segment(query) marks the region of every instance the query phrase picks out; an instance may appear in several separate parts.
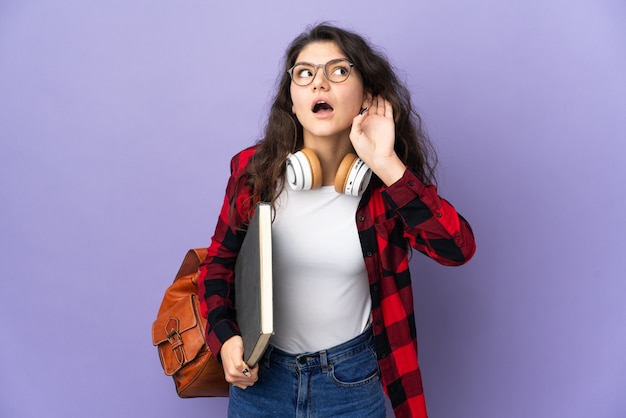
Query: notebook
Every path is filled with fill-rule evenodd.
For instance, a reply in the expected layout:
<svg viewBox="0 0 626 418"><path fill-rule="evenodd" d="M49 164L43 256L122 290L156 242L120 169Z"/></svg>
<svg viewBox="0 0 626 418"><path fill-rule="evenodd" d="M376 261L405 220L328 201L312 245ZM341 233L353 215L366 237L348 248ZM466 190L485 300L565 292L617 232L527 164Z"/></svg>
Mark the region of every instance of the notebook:
<svg viewBox="0 0 626 418"><path fill-rule="evenodd" d="M258 362L267 348L270 338L273 333L272 248L272 213L271 204L264 202L258 203L236 261L235 270L235 305L237 313L237 321L241 330L244 347L244 360L249 367L254 367Z"/></svg>

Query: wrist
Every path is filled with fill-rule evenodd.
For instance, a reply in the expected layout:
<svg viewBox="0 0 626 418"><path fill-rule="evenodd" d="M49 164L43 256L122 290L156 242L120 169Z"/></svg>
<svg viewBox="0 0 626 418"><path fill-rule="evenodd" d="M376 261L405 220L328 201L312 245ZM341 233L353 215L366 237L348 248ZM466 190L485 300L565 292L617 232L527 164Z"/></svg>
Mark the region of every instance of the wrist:
<svg viewBox="0 0 626 418"><path fill-rule="evenodd" d="M374 161L370 167L372 170L381 180L386 186L390 186L399 180L403 176L406 169L406 165L395 154L392 156L375 162Z"/></svg>

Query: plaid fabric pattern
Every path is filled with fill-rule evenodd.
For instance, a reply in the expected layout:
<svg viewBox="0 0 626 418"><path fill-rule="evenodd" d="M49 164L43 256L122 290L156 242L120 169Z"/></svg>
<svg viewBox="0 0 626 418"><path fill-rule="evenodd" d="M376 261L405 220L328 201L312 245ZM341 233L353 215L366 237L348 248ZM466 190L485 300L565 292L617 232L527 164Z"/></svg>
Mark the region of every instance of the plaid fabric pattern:
<svg viewBox="0 0 626 418"><path fill-rule="evenodd" d="M420 370L418 361L412 290L408 256L410 246L444 265L461 265L474 255L475 243L470 226L447 201L438 196L435 186L423 184L411 170L406 170L402 178L389 188L374 179L360 201L356 216L356 222L369 280L372 303L373 328L383 385L392 403L397 418L427 417ZM236 155L231 162L231 176L228 183L224 202L206 260L202 263L199 286L202 314L208 318L207 342L212 351L218 353L223 342L239 332L234 316L234 264L247 227L245 223L250 205L250 189L245 183L245 167L256 148L251 147ZM235 198L236 212L230 215L230 208Z"/></svg>

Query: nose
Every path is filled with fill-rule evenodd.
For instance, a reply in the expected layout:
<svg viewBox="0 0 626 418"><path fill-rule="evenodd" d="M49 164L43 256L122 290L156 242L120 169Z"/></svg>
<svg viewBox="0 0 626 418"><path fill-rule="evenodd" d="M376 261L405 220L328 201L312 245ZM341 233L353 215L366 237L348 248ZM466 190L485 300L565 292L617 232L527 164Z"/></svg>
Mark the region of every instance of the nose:
<svg viewBox="0 0 626 418"><path fill-rule="evenodd" d="M326 77L323 64L320 64L315 67L315 71L313 79L311 85L314 90L320 88L328 89L329 82Z"/></svg>

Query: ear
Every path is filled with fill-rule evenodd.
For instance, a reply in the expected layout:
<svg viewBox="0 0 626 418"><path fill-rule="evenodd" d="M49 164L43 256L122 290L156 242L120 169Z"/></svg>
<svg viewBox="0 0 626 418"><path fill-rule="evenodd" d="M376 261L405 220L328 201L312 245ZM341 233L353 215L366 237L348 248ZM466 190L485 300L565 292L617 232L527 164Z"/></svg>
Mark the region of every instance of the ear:
<svg viewBox="0 0 626 418"><path fill-rule="evenodd" d="M366 88L364 92L363 99L363 108L368 107L370 106L373 100L373 94L371 89L367 88Z"/></svg>

